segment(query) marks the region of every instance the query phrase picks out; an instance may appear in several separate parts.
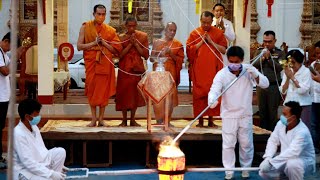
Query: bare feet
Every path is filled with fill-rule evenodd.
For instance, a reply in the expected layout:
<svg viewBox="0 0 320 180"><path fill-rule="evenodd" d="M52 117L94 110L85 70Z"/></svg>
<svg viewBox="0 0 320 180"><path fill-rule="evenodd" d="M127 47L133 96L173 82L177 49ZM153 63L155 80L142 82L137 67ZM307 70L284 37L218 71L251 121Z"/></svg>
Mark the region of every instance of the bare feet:
<svg viewBox="0 0 320 180"><path fill-rule="evenodd" d="M199 122L196 126L197 127L205 127L202 125L204 124Z"/></svg>
<svg viewBox="0 0 320 180"><path fill-rule="evenodd" d="M87 125L85 126L89 127L95 127L96 125L96 121L92 121Z"/></svg>
<svg viewBox="0 0 320 180"><path fill-rule="evenodd" d="M130 121L130 126L134 126L139 127L142 125L138 124L134 119L134 121Z"/></svg>
<svg viewBox="0 0 320 180"><path fill-rule="evenodd" d="M217 128L218 126L214 124L214 122L213 121L209 121L208 123L208 127L210 127Z"/></svg>
<svg viewBox="0 0 320 180"><path fill-rule="evenodd" d="M98 127L103 127L101 126L105 127L109 127L109 125L107 125L102 119L100 122L99 120Z"/></svg>
<svg viewBox="0 0 320 180"><path fill-rule="evenodd" d="M128 126L127 125L127 121L122 121L122 123L117 126L122 127Z"/></svg>
<svg viewBox="0 0 320 180"><path fill-rule="evenodd" d="M157 120L156 119L156 124L160 125L163 124L163 120L161 119Z"/></svg>

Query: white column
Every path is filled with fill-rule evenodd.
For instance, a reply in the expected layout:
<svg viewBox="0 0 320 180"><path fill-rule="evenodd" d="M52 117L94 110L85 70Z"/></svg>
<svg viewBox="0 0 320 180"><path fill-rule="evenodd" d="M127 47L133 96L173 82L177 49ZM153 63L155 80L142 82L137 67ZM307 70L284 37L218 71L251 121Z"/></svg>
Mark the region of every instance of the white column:
<svg viewBox="0 0 320 180"><path fill-rule="evenodd" d="M54 47L53 42L54 37L53 30L54 24L53 20L54 8L54 0L46 0L46 24L44 24L43 18L43 14L42 1L38 1L38 11L37 9L38 19L38 97L40 102L46 104L51 104L53 100L54 87L53 80L53 58L54 60L53 51Z"/></svg>
<svg viewBox="0 0 320 180"><path fill-rule="evenodd" d="M251 0L249 0L247 8L246 21L245 27L243 27L244 5L243 7L244 0L234 0L234 24L235 28L236 40L234 44L235 45L239 46L243 49L245 53L244 62L249 63L250 57L250 26L251 6Z"/></svg>

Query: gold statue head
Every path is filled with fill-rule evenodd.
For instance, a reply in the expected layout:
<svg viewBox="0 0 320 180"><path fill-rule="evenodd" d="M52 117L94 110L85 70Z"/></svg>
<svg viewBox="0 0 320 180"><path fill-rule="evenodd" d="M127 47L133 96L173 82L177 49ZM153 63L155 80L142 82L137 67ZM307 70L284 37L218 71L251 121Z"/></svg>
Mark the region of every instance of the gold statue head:
<svg viewBox="0 0 320 180"><path fill-rule="evenodd" d="M287 67L292 68L293 67L292 63L292 59L291 55L288 55L286 59L283 59L279 61L279 63L282 67L283 68Z"/></svg>
<svg viewBox="0 0 320 180"><path fill-rule="evenodd" d="M32 42L32 39L30 37L26 37L28 38L23 39L22 44L23 47L27 47L31 46Z"/></svg>

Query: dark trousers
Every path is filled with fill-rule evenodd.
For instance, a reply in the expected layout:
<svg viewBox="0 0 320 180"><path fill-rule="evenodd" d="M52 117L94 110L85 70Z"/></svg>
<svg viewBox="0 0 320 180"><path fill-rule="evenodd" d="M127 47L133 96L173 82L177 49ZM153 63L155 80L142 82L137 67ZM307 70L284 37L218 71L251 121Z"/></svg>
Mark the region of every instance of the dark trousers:
<svg viewBox="0 0 320 180"><path fill-rule="evenodd" d="M1 137L0 146L0 159L2 156L3 151L2 148L2 132L5 127L7 114L9 103L10 102L0 102L0 139Z"/></svg>
<svg viewBox="0 0 320 180"><path fill-rule="evenodd" d="M314 145L314 147L319 148L320 138L320 103L312 103L312 107L311 124L311 133Z"/></svg>
<svg viewBox="0 0 320 180"><path fill-rule="evenodd" d="M257 87L258 104L259 108L260 124L261 127L268 130L273 131L274 128L278 120L278 109L280 102L280 98L281 98L279 90L277 85L270 85L268 88L264 89Z"/></svg>

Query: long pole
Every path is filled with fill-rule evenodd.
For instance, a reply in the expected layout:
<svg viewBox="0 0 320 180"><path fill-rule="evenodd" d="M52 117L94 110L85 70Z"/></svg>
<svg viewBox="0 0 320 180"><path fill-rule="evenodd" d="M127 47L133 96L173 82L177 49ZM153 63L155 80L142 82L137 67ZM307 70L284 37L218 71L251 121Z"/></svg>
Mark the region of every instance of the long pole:
<svg viewBox="0 0 320 180"><path fill-rule="evenodd" d="M193 120L175 137L171 144L171 145L175 145L176 141L190 128L192 124L196 121L209 109L212 104L210 104ZM240 79L243 74L248 70L244 69L239 75L239 76L232 81L219 95L219 96L215 98L213 102L217 101L235 82ZM255 57L251 64L253 64L266 52L265 48L257 57Z"/></svg>
<svg viewBox="0 0 320 180"><path fill-rule="evenodd" d="M11 60L10 64L11 94L9 106L9 107L8 136L8 165L7 178L8 180L12 180L13 178L13 138L14 140L13 134L13 130L15 122L15 114L16 92L16 74L17 62L16 64L17 58L17 31L18 33L17 19L18 15L17 14L18 8L17 10L18 4L17 0L12 0L11 3L12 16L11 21L11 43L10 41L11 47Z"/></svg>

